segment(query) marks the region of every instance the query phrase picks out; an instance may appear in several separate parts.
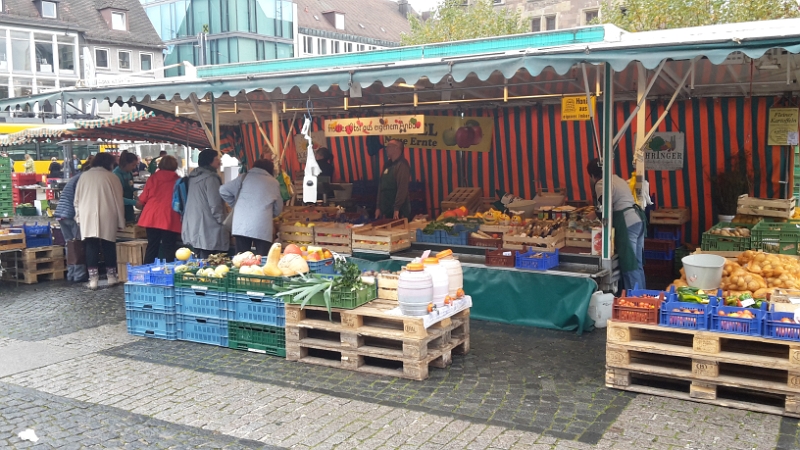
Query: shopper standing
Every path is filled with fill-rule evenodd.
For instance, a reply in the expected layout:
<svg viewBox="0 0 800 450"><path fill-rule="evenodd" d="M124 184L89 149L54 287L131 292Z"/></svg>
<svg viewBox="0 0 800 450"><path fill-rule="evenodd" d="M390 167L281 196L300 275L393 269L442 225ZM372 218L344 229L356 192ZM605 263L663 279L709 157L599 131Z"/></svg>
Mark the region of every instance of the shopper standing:
<svg viewBox="0 0 800 450"><path fill-rule="evenodd" d="M35 173L35 165L34 161L30 155L29 154L25 154L24 168L24 172L27 173Z"/></svg>
<svg viewBox="0 0 800 450"><path fill-rule="evenodd" d="M138 158L135 154L128 152L123 152L119 158L119 165L113 171L120 181L123 191L123 199L125 207L125 220L130 223L135 221L134 207L137 203L134 197L133 171L138 164Z"/></svg>
<svg viewBox="0 0 800 450"><path fill-rule="evenodd" d="M643 267L643 250L646 231L646 219L643 211L635 202L628 183L617 175L613 175L611 181L612 208L613 212L612 222L614 231L614 242L617 253L620 259L620 267L626 289L633 289L636 285L640 289L647 289ZM591 184L595 189L598 206L598 211L602 211L604 185L602 165L599 159L594 159L588 163L587 170L590 176Z"/></svg>
<svg viewBox="0 0 800 450"><path fill-rule="evenodd" d="M157 158L152 158L148 166L148 170L151 175L155 173L158 169L158 165L161 159L162 158L167 155L166 151L162 150Z"/></svg>
<svg viewBox="0 0 800 450"><path fill-rule="evenodd" d="M79 227L75 219L75 212L74 201L76 188L82 173L80 171L66 184L61 193L59 201L54 216L58 220L65 242L73 240L81 240L80 231ZM67 280L71 282L84 282L88 280L87 268L85 264L67 266ZM88 170L91 166L91 160L94 158L90 156L84 166L84 171Z"/></svg>
<svg viewBox="0 0 800 450"><path fill-rule="evenodd" d="M229 234L225 229L223 224L225 219L225 205L220 193L221 181L217 173L221 163L217 150L205 149L198 156L199 167L190 173L188 180L188 192L182 224L182 239L185 244L191 246L200 258L205 259L211 254L223 252L227 253L230 246Z"/></svg>
<svg viewBox="0 0 800 450"><path fill-rule="evenodd" d="M375 217L379 218L383 217L391 219L410 218L411 212L410 201L408 192L410 180L410 166L404 155L404 145L400 140L392 139L385 146L388 159L380 178L377 207Z"/></svg>
<svg viewBox="0 0 800 450"><path fill-rule="evenodd" d="M173 188L179 177L176 172L178 165L177 160L171 156L164 156L160 161L157 172L150 177L138 199L138 206L142 211L138 224L146 229L148 242L144 259L144 264L150 264L154 262L162 248L167 262L174 262L175 252L181 233L181 216L172 209L172 200Z"/></svg>
<svg viewBox="0 0 800 450"><path fill-rule="evenodd" d="M234 209L232 233L235 239L235 247L237 253L249 251L255 246L256 254L266 255L272 245L273 233L273 218L281 213L283 206L279 183L274 176L274 165L272 161L265 159L255 161L251 170L220 187L220 195L229 206L239 205Z"/></svg>
<svg viewBox="0 0 800 450"><path fill-rule="evenodd" d="M117 284L117 266L116 243L117 232L125 228L125 220L122 187L117 176L112 173L114 158L110 153L100 153L95 156L90 169L82 174L75 192L75 219L79 225L81 235L85 243L85 247L90 289L96 289L99 281L99 255L102 248L109 286Z"/></svg>
<svg viewBox="0 0 800 450"><path fill-rule="evenodd" d="M57 179L62 178L63 174L62 169L62 165L58 162L56 157L51 157L51 163L49 167L49 171L48 178L55 178Z"/></svg>

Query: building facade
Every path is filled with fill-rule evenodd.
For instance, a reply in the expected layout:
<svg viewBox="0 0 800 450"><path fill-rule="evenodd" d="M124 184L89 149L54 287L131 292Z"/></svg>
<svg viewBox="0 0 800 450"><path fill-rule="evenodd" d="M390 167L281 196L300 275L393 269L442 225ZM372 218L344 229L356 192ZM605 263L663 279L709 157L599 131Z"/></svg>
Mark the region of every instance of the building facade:
<svg viewBox="0 0 800 450"><path fill-rule="evenodd" d="M600 10L600 0L494 0L495 7L502 7L517 9L526 21L530 23L531 31L536 32L578 27L588 25L595 19L599 18Z"/></svg>
<svg viewBox="0 0 800 450"><path fill-rule="evenodd" d="M297 0L297 11L298 31L295 43L298 57L358 52L400 46L401 34L410 32L407 16L413 12L408 4L407 0L394 1L390 0Z"/></svg>
<svg viewBox="0 0 800 450"><path fill-rule="evenodd" d="M160 37L167 46L165 61L167 67L187 61L195 65L212 65L289 58L294 56L295 28L295 7L293 2L284 0L141 0L147 15ZM176 76L185 74L182 68L169 68L166 72L167 76Z"/></svg>

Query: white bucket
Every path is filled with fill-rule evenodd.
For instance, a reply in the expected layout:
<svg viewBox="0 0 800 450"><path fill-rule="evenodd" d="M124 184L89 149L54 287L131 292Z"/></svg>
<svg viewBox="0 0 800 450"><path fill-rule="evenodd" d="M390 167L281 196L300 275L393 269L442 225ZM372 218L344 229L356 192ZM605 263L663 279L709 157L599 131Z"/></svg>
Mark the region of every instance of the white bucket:
<svg viewBox="0 0 800 450"><path fill-rule="evenodd" d="M704 290L710 290L719 289L723 273L723 269L725 262L725 258L715 255L703 254L685 256L682 261L686 276L686 282L691 287L698 288Z"/></svg>
<svg viewBox="0 0 800 450"><path fill-rule="evenodd" d="M607 321L611 318L614 295L604 293L601 291L597 291L592 295L587 312L587 314L595 323L595 328L603 328L607 327Z"/></svg>

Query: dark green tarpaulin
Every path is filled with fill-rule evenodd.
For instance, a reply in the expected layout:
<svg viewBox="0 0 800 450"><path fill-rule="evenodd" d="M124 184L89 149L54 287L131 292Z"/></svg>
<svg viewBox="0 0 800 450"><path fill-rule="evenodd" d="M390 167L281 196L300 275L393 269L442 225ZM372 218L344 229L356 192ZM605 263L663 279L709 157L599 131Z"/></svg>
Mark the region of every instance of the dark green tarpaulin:
<svg viewBox="0 0 800 450"><path fill-rule="evenodd" d="M473 306L470 314L473 319L511 324L579 332L592 330L593 322L586 314L591 296L597 287L593 279L553 275L542 273L502 270L473 267L462 267L464 275L464 290L472 296ZM399 271L405 262L394 260L371 261L353 258L362 270L382 270Z"/></svg>

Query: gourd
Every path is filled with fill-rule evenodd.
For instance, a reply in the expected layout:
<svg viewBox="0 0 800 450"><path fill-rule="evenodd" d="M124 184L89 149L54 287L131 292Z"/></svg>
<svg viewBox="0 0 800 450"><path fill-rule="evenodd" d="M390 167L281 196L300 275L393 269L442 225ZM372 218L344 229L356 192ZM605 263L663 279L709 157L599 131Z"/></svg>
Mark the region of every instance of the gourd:
<svg viewBox="0 0 800 450"><path fill-rule="evenodd" d="M287 276L292 276L309 272L309 267L306 261L300 255L294 254L285 254L280 260L277 267L282 271L282 275Z"/></svg>
<svg viewBox="0 0 800 450"><path fill-rule="evenodd" d="M281 255L281 243L275 243L271 247L267 257L267 262L263 269L264 275L269 276L276 277L284 275L278 265Z"/></svg>

